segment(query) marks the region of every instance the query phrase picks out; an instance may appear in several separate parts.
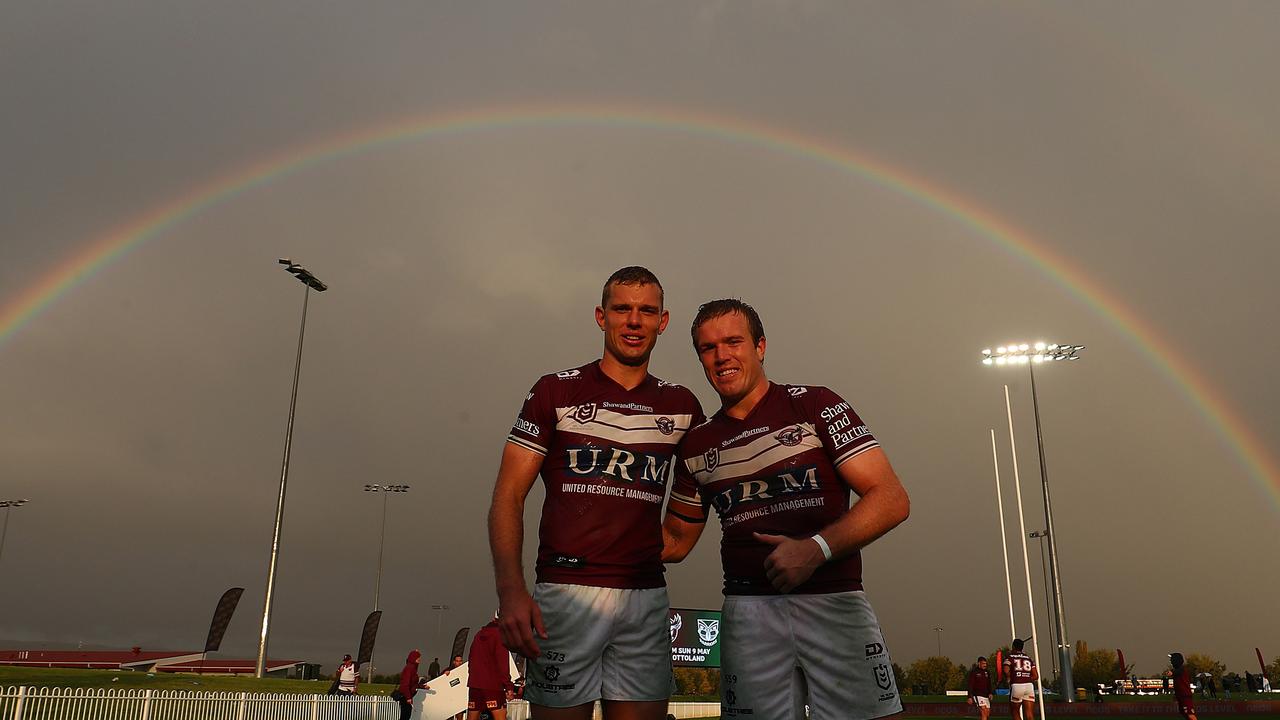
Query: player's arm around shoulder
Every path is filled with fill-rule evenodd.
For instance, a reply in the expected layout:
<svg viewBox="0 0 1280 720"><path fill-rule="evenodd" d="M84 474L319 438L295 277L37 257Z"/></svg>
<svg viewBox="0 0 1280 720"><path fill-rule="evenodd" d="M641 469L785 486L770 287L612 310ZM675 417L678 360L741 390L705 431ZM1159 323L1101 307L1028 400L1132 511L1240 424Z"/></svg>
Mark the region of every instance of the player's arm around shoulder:
<svg viewBox="0 0 1280 720"><path fill-rule="evenodd" d="M702 522L693 522L682 517L669 508L663 523L663 540L662 563L678 563L684 560L697 542L705 526L705 516Z"/></svg>
<svg viewBox="0 0 1280 720"><path fill-rule="evenodd" d="M524 580L521 558L524 527L523 518L526 498L541 469L544 456L509 441L504 447L488 518L490 543L494 566L496 588L499 600L499 624L504 645L528 657L535 657L539 651L533 632L545 638L546 634L540 611L529 593Z"/></svg>

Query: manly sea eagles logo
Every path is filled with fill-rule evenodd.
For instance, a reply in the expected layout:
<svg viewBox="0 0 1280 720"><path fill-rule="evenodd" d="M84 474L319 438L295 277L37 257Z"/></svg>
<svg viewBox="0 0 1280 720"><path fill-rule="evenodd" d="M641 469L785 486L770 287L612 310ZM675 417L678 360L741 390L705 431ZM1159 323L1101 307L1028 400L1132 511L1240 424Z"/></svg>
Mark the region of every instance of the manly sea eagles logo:
<svg viewBox="0 0 1280 720"><path fill-rule="evenodd" d="M717 619L708 619L698 618L698 633L700 641L706 646L713 646L718 638L720 621Z"/></svg>
<svg viewBox="0 0 1280 720"><path fill-rule="evenodd" d="M661 416L656 419L656 426L663 435L671 435L674 431L675 427L675 423L670 417Z"/></svg>
<svg viewBox="0 0 1280 720"><path fill-rule="evenodd" d="M791 426L783 429L775 435L775 439L782 445L790 447L798 445L802 441L804 434L803 428L797 426Z"/></svg>
<svg viewBox="0 0 1280 720"><path fill-rule="evenodd" d="M571 416L580 423L584 424L592 421L596 415L597 407L595 403L587 403L577 406Z"/></svg>
<svg viewBox="0 0 1280 720"><path fill-rule="evenodd" d="M678 634L682 627L682 617L679 613L675 613L670 619L669 631L671 644L674 644L678 635Z"/></svg>
<svg viewBox="0 0 1280 720"><path fill-rule="evenodd" d="M704 459L707 473L712 473L718 465L719 460L718 453L718 449L713 447L708 450L704 453Z"/></svg>
<svg viewBox="0 0 1280 720"><path fill-rule="evenodd" d="M882 663L877 665L874 669L876 682L877 686L884 690L888 690L892 684L892 678L891 671L888 665Z"/></svg>

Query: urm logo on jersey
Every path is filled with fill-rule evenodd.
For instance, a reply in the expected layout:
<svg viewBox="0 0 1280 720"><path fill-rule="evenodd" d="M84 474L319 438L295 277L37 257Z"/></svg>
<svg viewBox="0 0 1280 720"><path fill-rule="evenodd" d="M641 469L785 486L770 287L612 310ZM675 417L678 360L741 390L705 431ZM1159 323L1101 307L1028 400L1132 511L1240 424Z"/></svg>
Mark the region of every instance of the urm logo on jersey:
<svg viewBox="0 0 1280 720"><path fill-rule="evenodd" d="M627 451L615 448L594 446L596 447L567 447L568 468L573 474L593 477L606 476L628 482L642 482L665 486L671 471L672 454L660 455Z"/></svg>
<svg viewBox="0 0 1280 720"><path fill-rule="evenodd" d="M731 485L711 498L711 504L723 515L728 513L735 507L741 504L801 493L811 493L820 491L819 481L816 475L817 465L796 467L795 470L783 473L767 479L751 479Z"/></svg>

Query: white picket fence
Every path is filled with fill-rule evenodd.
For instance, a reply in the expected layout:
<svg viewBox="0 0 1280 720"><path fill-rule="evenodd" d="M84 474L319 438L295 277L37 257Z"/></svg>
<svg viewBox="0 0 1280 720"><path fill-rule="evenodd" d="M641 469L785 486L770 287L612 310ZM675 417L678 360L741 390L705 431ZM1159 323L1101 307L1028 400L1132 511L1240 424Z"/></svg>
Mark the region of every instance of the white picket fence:
<svg viewBox="0 0 1280 720"><path fill-rule="evenodd" d="M399 720L399 704L387 696L367 696L345 697L304 694L261 694L257 693L53 688L43 687L0 687L0 720Z"/></svg>
<svg viewBox="0 0 1280 720"><path fill-rule="evenodd" d="M399 720L399 703L385 696L365 696L347 697L301 694L52 688L44 687L0 687L0 720ZM678 718L714 717L719 715L719 703L672 702L669 711ZM513 701L508 708L508 720L528 720L528 705L522 701ZM600 720L600 708L597 702L593 718Z"/></svg>

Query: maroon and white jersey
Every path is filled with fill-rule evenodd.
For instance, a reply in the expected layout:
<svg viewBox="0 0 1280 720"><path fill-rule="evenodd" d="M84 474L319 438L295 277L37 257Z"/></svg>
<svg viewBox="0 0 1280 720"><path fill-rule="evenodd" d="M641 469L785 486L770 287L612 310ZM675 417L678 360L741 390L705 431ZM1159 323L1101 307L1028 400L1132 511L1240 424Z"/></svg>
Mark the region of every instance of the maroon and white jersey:
<svg viewBox="0 0 1280 720"><path fill-rule="evenodd" d="M849 404L827 387L771 384L766 394L746 419L734 419L721 411L689 433L679 451L679 462L668 511L690 522L705 522L708 505L717 511L723 531L721 546L725 595L753 595L778 594L765 575L764 562L773 547L753 539L752 532L807 538L835 521L849 509L851 492L835 469L857 455L880 445ZM792 592L804 594L835 593L862 589L860 553L855 553L820 566L808 580Z"/></svg>
<svg viewBox="0 0 1280 720"><path fill-rule="evenodd" d="M1025 652L1010 652L1003 661L1010 684L1022 684L1034 682L1033 677L1034 662Z"/></svg>
<svg viewBox="0 0 1280 720"><path fill-rule="evenodd" d="M649 376L637 387L629 391L604 374L598 362L542 377L529 392L507 441L545 456L541 469L546 491L539 532L537 581L629 589L663 587L661 513L668 482L673 474L676 447L690 427L705 420L698 401L689 389Z"/></svg>

